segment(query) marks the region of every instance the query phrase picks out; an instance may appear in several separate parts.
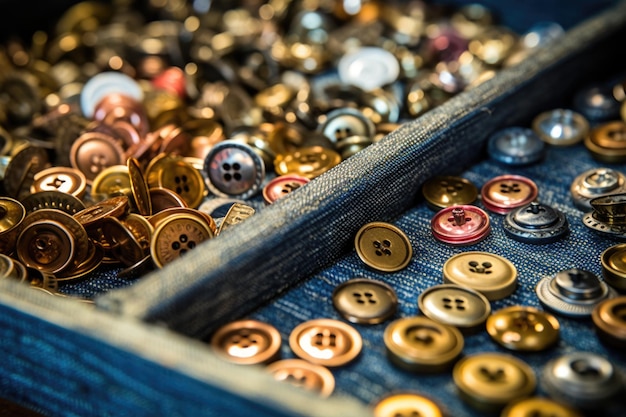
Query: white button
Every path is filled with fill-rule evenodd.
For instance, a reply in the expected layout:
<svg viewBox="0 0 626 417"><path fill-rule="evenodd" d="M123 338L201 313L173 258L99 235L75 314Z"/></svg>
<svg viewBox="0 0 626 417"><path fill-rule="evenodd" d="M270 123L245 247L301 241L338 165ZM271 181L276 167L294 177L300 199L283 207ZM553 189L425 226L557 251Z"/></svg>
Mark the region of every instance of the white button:
<svg viewBox="0 0 626 417"><path fill-rule="evenodd" d="M398 77L400 72L399 64L395 56L390 52L384 49L376 47L362 47L355 51L345 55L339 60L338 69L339 76L342 82L359 87L365 91L370 91L395 81Z"/></svg>

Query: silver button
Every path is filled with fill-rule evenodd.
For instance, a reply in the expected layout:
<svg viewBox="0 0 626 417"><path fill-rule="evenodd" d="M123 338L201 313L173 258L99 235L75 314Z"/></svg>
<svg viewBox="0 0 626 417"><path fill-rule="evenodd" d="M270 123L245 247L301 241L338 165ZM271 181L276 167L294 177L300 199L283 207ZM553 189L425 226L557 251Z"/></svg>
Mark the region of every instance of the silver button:
<svg viewBox="0 0 626 417"><path fill-rule="evenodd" d="M350 108L339 108L327 113L325 122L320 125L319 130L334 143L338 144L348 138L355 136L361 136L367 138L372 139L375 133L375 127L372 121L366 117L358 110Z"/></svg>
<svg viewBox="0 0 626 417"><path fill-rule="evenodd" d="M625 182L626 176L620 172L609 168L601 167L591 169L584 172L577 176L572 183L570 189L574 205L579 209L585 212L592 210L590 200L597 197L618 193L626 191Z"/></svg>
<svg viewBox="0 0 626 417"><path fill-rule="evenodd" d="M395 291L390 286L383 282L375 280L363 278L357 278L344 282L336 287L333 293L333 304L336 310L345 318L350 322L364 324L375 324L380 323L393 316L397 308L397 297Z"/></svg>
<svg viewBox="0 0 626 417"><path fill-rule="evenodd" d="M506 235L515 240L526 243L537 244L545 244L554 242L566 236L569 231L568 223L564 214L558 210L549 206L534 201L529 204L515 209L507 213L503 226Z"/></svg>
<svg viewBox="0 0 626 417"><path fill-rule="evenodd" d="M599 279L596 275L589 271L576 268L573 268L561 271L552 276L545 277L539 281L535 289L539 300L545 308L562 315L573 317L586 317L590 316L593 309L597 304L606 299L614 297L617 294L607 284Z"/></svg>
<svg viewBox="0 0 626 417"><path fill-rule="evenodd" d="M207 186L212 193L218 196L246 199L255 195L262 189L261 185L265 177L265 166L261 157L248 145L230 140L225 140L213 146L207 155L204 162L204 171L208 179Z"/></svg>
<svg viewBox="0 0 626 417"><path fill-rule="evenodd" d="M589 123L580 113L567 109L555 109L538 114L533 121L533 129L542 140L549 144L557 146L570 146L582 141L586 137L589 132Z"/></svg>
<svg viewBox="0 0 626 417"><path fill-rule="evenodd" d="M489 300L479 292L466 287L452 284L442 284L428 288L418 296L418 308L424 315L438 322L445 324L454 326L465 332L476 330L484 325L491 312L491 306Z"/></svg>
<svg viewBox="0 0 626 417"><path fill-rule="evenodd" d="M597 411L610 405L612 399L623 390L623 379L618 370L608 359L595 353L589 352L576 352L563 355L547 363L544 368L542 374L543 387L550 396L558 401L585 409L593 409Z"/></svg>
<svg viewBox="0 0 626 417"><path fill-rule="evenodd" d="M400 68L397 58L390 52L380 47L366 46L346 54L340 58L338 65L338 71L341 81L347 84L353 85L358 87L365 91L370 91L384 86L395 81L398 77L400 73Z"/></svg>
<svg viewBox="0 0 626 417"><path fill-rule="evenodd" d="M544 158L546 153L546 148L545 144L532 129L517 127L510 127L497 132L489 138L487 151L491 158L503 164L517 166L526 165L538 162Z"/></svg>

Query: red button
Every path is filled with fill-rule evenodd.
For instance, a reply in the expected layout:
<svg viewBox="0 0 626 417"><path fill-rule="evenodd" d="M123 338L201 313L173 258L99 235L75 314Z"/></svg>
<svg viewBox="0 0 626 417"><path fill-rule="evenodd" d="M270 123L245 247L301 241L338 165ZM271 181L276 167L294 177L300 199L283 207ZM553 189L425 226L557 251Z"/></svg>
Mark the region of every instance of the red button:
<svg viewBox="0 0 626 417"><path fill-rule="evenodd" d="M528 204L536 199L538 194L538 187L531 179L517 175L504 175L493 178L483 185L481 192L482 201L485 208L490 211L499 214L505 214L514 209Z"/></svg>
<svg viewBox="0 0 626 417"><path fill-rule="evenodd" d="M433 236L437 239L445 243L456 245L469 245L481 241L489 234L491 229L489 217L486 212L476 206L468 205L459 205L445 208L436 213L431 222L431 228Z"/></svg>

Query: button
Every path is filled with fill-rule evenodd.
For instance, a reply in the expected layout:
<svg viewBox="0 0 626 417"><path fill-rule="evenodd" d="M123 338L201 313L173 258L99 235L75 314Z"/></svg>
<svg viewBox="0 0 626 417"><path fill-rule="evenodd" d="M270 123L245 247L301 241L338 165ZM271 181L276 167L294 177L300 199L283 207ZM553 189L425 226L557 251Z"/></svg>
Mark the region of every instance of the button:
<svg viewBox="0 0 626 417"><path fill-rule="evenodd" d="M7 254L11 253L15 246L16 239L20 231L20 225L25 217L26 215L26 209L20 201L6 196L0 196L0 253Z"/></svg>
<svg viewBox="0 0 626 417"><path fill-rule="evenodd" d="M70 194L57 191L42 191L31 194L20 201L28 213L41 209L49 208L61 210L71 215L73 215L86 208L83 202Z"/></svg>
<svg viewBox="0 0 626 417"><path fill-rule="evenodd" d="M562 355L548 362L542 370L542 386L551 398L575 407L592 410L596 412L610 405L612 400L623 391L623 384L622 377L617 368L606 358L596 353L579 351Z"/></svg>
<svg viewBox="0 0 626 417"><path fill-rule="evenodd" d="M487 319L486 326L487 332L495 342L509 349L516 351L542 351L556 344L559 338L559 332L560 326L558 320L550 314L529 306L523 306L515 305L498 310Z"/></svg>
<svg viewBox="0 0 626 417"><path fill-rule="evenodd" d="M529 165L540 161L546 156L546 148L545 144L532 129L517 127L510 127L499 131L492 135L488 140L488 145L487 150L490 157L496 161L506 165L517 166Z"/></svg>
<svg viewBox="0 0 626 417"><path fill-rule="evenodd" d="M92 200L96 201L100 201L111 197L125 195L131 195L131 181L128 167L125 165L114 165L105 168L96 175L91 184L90 193Z"/></svg>
<svg viewBox="0 0 626 417"><path fill-rule="evenodd" d="M488 300L492 301L504 298L511 294L515 290L517 283L517 269L509 260L496 254L485 252L471 251L457 254L449 258L443 265L443 279L444 283L450 283L471 288L483 294Z"/></svg>
<svg viewBox="0 0 626 417"><path fill-rule="evenodd" d="M619 296L614 298L605 300L596 305L592 312L592 320L599 339L608 344L618 348L622 348L626 347L626 296Z"/></svg>
<svg viewBox="0 0 626 417"><path fill-rule="evenodd" d="M130 266L134 265L143 259L148 253L129 229L121 221L114 217L105 217L101 223L102 233L109 246L108 254L126 266Z"/></svg>
<svg viewBox="0 0 626 417"><path fill-rule="evenodd" d="M338 108L326 114L326 120L320 125L318 130L322 132L333 144L338 144L344 140L353 136L363 136L371 141L375 133L375 126L371 120L358 110L350 108Z"/></svg>
<svg viewBox="0 0 626 417"><path fill-rule="evenodd" d="M169 208L183 208L187 207L186 203L182 198L173 191L165 188L150 188L149 191L152 207L153 215Z"/></svg>
<svg viewBox="0 0 626 417"><path fill-rule="evenodd" d="M442 284L429 287L418 296L418 308L424 315L440 323L457 327L464 333L469 333L483 327L485 322L491 313L491 306L489 300L482 294L469 288L452 284Z"/></svg>
<svg viewBox="0 0 626 417"><path fill-rule="evenodd" d="M626 192L626 176L621 172L604 167L593 168L582 173L575 178L572 183L570 189L574 204L579 209L585 212L591 211L592 207L590 203L591 199L607 195Z"/></svg>
<svg viewBox="0 0 626 417"><path fill-rule="evenodd" d="M602 252L601 256L602 274L606 283L619 291L623 291L626 290L626 244L622 243L622 244L613 245Z"/></svg>
<svg viewBox="0 0 626 417"><path fill-rule="evenodd" d="M400 67L397 59L392 53L380 47L368 46L364 46L347 53L340 58L337 67L339 76L342 82L347 84L356 86L365 91L369 91L379 88L396 81L400 73Z"/></svg>
<svg viewBox="0 0 626 417"><path fill-rule="evenodd" d="M353 323L366 324L375 324L383 322L395 314L398 302L396 294L392 287L383 282L375 280L363 278L356 278L344 282L335 288L332 297L334 307L344 318Z"/></svg>
<svg viewBox="0 0 626 417"><path fill-rule="evenodd" d="M84 228L92 228L97 226L106 217L110 216L119 218L127 213L129 206L128 196L117 196L104 200L85 209L75 214L74 217Z"/></svg>
<svg viewBox="0 0 626 417"><path fill-rule="evenodd" d="M80 199L84 196L86 190L87 182L86 178L82 172L76 169L68 167L50 167L38 172L34 176L31 191L33 193L41 191L58 191L70 194Z"/></svg>
<svg viewBox="0 0 626 417"><path fill-rule="evenodd" d="M493 178L485 183L481 189L482 202L486 209L497 214L505 214L515 208L523 206L535 200L538 194L538 189L535 183L529 178L517 175L502 175Z"/></svg>
<svg viewBox="0 0 626 417"><path fill-rule="evenodd" d="M626 122L619 120L607 122L595 127L585 139L584 143L587 149L593 158L604 163L621 163L626 161Z"/></svg>
<svg viewBox="0 0 626 417"><path fill-rule="evenodd" d="M261 185L265 177L265 168L263 160L249 145L230 140L225 140L213 146L207 155L204 162L204 171L208 179L207 186L212 193L221 197L231 197L245 199L252 197L261 190Z"/></svg>
<svg viewBox="0 0 626 417"><path fill-rule="evenodd" d="M492 353L480 353L465 357L456 364L453 370L453 380L459 390L461 398L471 406L481 411L494 412L503 408L507 403L528 396L534 392L537 384L536 377L531 367L523 361L509 354L490 352Z"/></svg>
<svg viewBox="0 0 626 417"><path fill-rule="evenodd" d="M404 393L396 393L385 397L378 401L373 407L373 411L374 417L403 417L407 416L418 417L443 417L443 413L439 406L432 400L422 395L415 393L408 392Z"/></svg>
<svg viewBox="0 0 626 417"><path fill-rule="evenodd" d="M560 271L553 276L548 276L541 279L537 284L535 290L539 300L545 308L552 311L557 314L572 317L588 317L591 313L595 305L608 298L612 298L616 295L614 290L609 287L593 273L586 270L576 268L573 268Z"/></svg>
<svg viewBox="0 0 626 417"><path fill-rule="evenodd" d="M176 155L162 153L152 159L146 168L145 178L146 177L148 188L165 188L173 191L183 199L188 207L197 208L203 200L205 188L204 183L204 179L200 171L180 156ZM234 174L232 180L237 181ZM234 164L231 169L235 169Z"/></svg>
<svg viewBox="0 0 626 417"><path fill-rule="evenodd" d="M413 250L410 241L403 231L397 227L391 224L383 222L371 222L361 227L357 233L354 241L357 254L362 261L368 266L374 269L385 272L393 272L398 271L406 267L412 259Z"/></svg>
<svg viewBox="0 0 626 417"><path fill-rule="evenodd" d="M139 84L132 78L124 73L111 71L101 72L90 78L84 85L80 94L80 105L83 115L88 118L93 118L96 107L101 100L110 94L116 93L123 94L140 102L143 100L143 92Z"/></svg>
<svg viewBox="0 0 626 417"><path fill-rule="evenodd" d="M139 213L143 216L150 216L152 213L152 206L149 191L149 187L140 167L139 161L136 158L130 157L127 160L127 167L133 199Z"/></svg>
<svg viewBox="0 0 626 417"><path fill-rule="evenodd" d="M500 417L539 417L543 416L558 417L584 417L577 410L566 405L547 398L539 397L531 397L516 401L515 401L505 407Z"/></svg>
<svg viewBox="0 0 626 417"><path fill-rule="evenodd" d="M86 132L77 138L73 143L70 150L70 162L72 167L81 171L90 183L105 168L117 165L123 165L125 161L125 152L121 145L111 137L105 134L97 132Z"/></svg>
<svg viewBox="0 0 626 417"><path fill-rule="evenodd" d="M339 164L342 160L340 154L333 150L320 146L309 146L300 148L291 152L277 155L274 162L274 167L277 175L295 174L301 176L312 179L326 172L330 169Z"/></svg>
<svg viewBox="0 0 626 417"><path fill-rule="evenodd" d="M422 187L422 192L426 200L428 207L435 211L455 205L467 205L472 203L478 198L478 190L474 184L465 178L454 176L436 176L427 180Z"/></svg>
<svg viewBox="0 0 626 417"><path fill-rule="evenodd" d="M615 239L622 240L626 239L626 193L619 193L593 198L589 202L593 210L583 215L583 224L591 230L601 235L604 235Z"/></svg>
<svg viewBox="0 0 626 417"><path fill-rule="evenodd" d="M545 142L551 145L558 146L569 146L580 142L586 137L589 132L589 123L580 113L567 109L555 109L540 113L534 118L532 123L532 127L536 134Z"/></svg>
<svg viewBox="0 0 626 417"><path fill-rule="evenodd" d="M541 203L534 201L529 204L515 209L507 213L503 226L506 235L515 240L531 244L545 244L554 242L559 240L566 236L569 232L569 226L566 217L561 211Z"/></svg>
<svg viewBox="0 0 626 417"><path fill-rule="evenodd" d="M256 211L253 207L239 202L235 202L235 203L231 205L223 219L217 232L217 236L225 230L229 228L242 222L253 215Z"/></svg>
<svg viewBox="0 0 626 417"><path fill-rule="evenodd" d="M342 366L355 359L362 349L362 338L357 330L344 322L332 319L315 319L300 324L294 328L289 337L289 344L295 355L312 363L330 367Z"/></svg>
<svg viewBox="0 0 626 417"><path fill-rule="evenodd" d="M453 363L460 355L464 346L464 339L459 330L454 327L439 323L427 317L420 316L397 319L387 326L384 333L384 340L388 356L392 363L401 368L415 372L440 372L450 368Z"/></svg>
<svg viewBox="0 0 626 417"><path fill-rule="evenodd" d="M491 229L489 217L486 212L476 206L466 205L446 207L436 213L431 220L431 231L434 237L442 242L453 245L470 245L483 240L490 234Z"/></svg>
<svg viewBox="0 0 626 417"><path fill-rule="evenodd" d="M76 241L72 231L61 222L52 219L31 221L29 218L28 224L25 224L17 240L18 256L19 260L29 267L45 271L53 274L62 271L70 266L76 254ZM64 213L59 212L61 215L68 216Z"/></svg>
<svg viewBox="0 0 626 417"><path fill-rule="evenodd" d="M508 58L517 42L518 35L503 26L490 26L483 31L470 41L468 47L469 51L488 65L500 65Z"/></svg>
<svg viewBox="0 0 626 417"><path fill-rule="evenodd" d="M276 177L266 184L263 190L263 197L266 204L271 204L280 198L288 194L311 181L307 178L293 174L288 174Z"/></svg>
<svg viewBox="0 0 626 417"><path fill-rule="evenodd" d="M592 122L602 122L612 120L618 120L620 117L620 103L613 94L611 85L606 84L604 85L592 85L578 91L575 95L573 101L574 108L584 116L588 120Z"/></svg>
<svg viewBox="0 0 626 417"><path fill-rule="evenodd" d="M282 340L280 334L276 328L270 324L254 320L239 320L227 324L219 328L214 334L211 339L211 345L215 353L229 361L238 364L246 365L259 364L265 364L271 362L279 357L281 344Z"/></svg>
<svg viewBox="0 0 626 417"><path fill-rule="evenodd" d="M95 106L93 116L93 120L98 121L107 126L112 126L119 122L123 122L131 124L142 137L145 137L149 132L148 126L149 122L142 100L137 100L129 96L125 93L110 93L104 96Z"/></svg>
<svg viewBox="0 0 626 417"><path fill-rule="evenodd" d="M330 370L323 366L311 363L301 359L284 359L272 363L265 368L266 371L272 374L277 381L283 381L315 393L324 398L330 397L335 387L335 379Z"/></svg>
<svg viewBox="0 0 626 417"><path fill-rule="evenodd" d="M46 150L37 146L27 145L17 146L12 150L13 155L7 165L4 171L3 185L6 192L7 196L20 200L30 193L30 188L34 179L35 174L49 166L49 158Z"/></svg>
<svg viewBox="0 0 626 417"><path fill-rule="evenodd" d="M208 224L185 214L175 214L165 218L155 228L150 248L150 252L154 263L157 267L161 268L165 265L179 258L189 251L193 249L199 244L206 240L213 238L214 234L211 230Z"/></svg>
<svg viewBox="0 0 626 417"><path fill-rule="evenodd" d="M121 223L130 231L140 245L146 255L149 254L149 248L153 233L154 233L154 228L145 216L134 213L130 213L120 219Z"/></svg>

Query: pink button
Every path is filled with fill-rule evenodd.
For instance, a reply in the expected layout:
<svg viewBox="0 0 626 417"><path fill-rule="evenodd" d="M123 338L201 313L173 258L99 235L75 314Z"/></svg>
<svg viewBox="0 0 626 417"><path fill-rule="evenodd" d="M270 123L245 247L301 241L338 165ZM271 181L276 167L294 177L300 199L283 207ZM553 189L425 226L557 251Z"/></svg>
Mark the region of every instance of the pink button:
<svg viewBox="0 0 626 417"><path fill-rule="evenodd" d="M454 245L469 245L480 241L489 235L491 229L489 217L486 212L476 206L468 205L459 205L445 208L436 213L431 221L431 228L433 236L442 242Z"/></svg>
<svg viewBox="0 0 626 417"><path fill-rule="evenodd" d="M536 199L538 194L538 188L534 182L530 179L519 175L501 175L490 180L484 184L481 190L482 203L485 208L490 211L499 214L505 214L514 209L530 203Z"/></svg>
<svg viewBox="0 0 626 417"><path fill-rule="evenodd" d="M295 174L289 174L285 175L279 176L269 182L263 189L263 196L266 203L271 204L278 199L286 195L309 182L309 179Z"/></svg>

